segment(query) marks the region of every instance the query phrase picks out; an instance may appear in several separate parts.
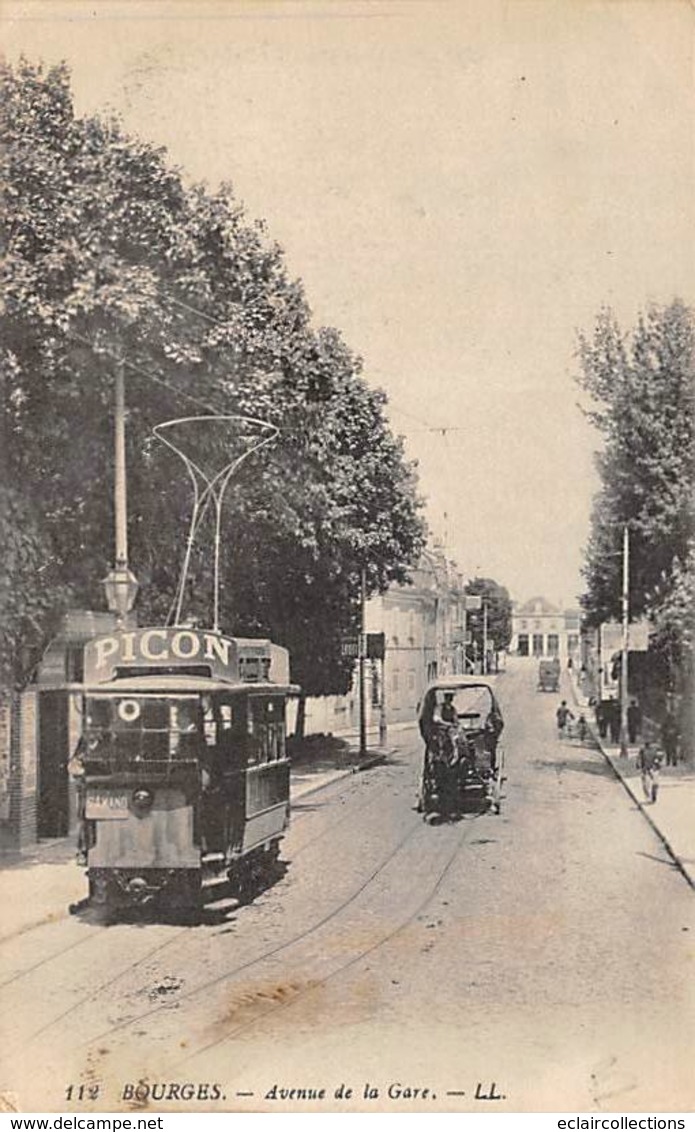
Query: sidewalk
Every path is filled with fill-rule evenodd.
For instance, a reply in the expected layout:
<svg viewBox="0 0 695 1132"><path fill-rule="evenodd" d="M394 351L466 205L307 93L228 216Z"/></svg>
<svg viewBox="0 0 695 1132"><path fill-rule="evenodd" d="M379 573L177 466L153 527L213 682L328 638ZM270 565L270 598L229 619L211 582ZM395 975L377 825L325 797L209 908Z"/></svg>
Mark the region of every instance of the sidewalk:
<svg viewBox="0 0 695 1132"><path fill-rule="evenodd" d="M645 802L641 783L641 776L636 764L638 746L630 747L627 757L621 757L619 746L611 744L608 740L598 738L592 711L573 678L571 684L576 705L586 710L586 717L594 740L612 769L656 833L691 887L695 887L695 769L682 763L675 767L662 766L659 778L659 792L657 802L653 804Z"/></svg>
<svg viewBox="0 0 695 1132"><path fill-rule="evenodd" d="M293 760L291 767L290 788L290 801L294 802L306 794L315 792L335 781L384 763L398 748L392 743L379 746L377 735L367 735L367 755L360 758L358 737L350 735L342 737L348 745L339 750L323 752L315 759Z"/></svg>

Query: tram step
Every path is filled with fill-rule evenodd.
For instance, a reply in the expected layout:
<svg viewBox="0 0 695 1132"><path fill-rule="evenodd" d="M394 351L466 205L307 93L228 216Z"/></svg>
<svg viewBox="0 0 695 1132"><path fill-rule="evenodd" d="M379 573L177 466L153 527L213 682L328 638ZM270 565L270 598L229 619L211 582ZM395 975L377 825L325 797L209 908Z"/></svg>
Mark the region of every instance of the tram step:
<svg viewBox="0 0 695 1132"><path fill-rule="evenodd" d="M233 897L228 896L209 903L206 902L204 906L206 912L223 913L233 911L239 907L239 900Z"/></svg>
<svg viewBox="0 0 695 1132"><path fill-rule="evenodd" d="M201 863L203 867L212 867L219 866L225 863L225 854L222 852L210 852L206 853L203 853L201 857Z"/></svg>
<svg viewBox="0 0 695 1132"><path fill-rule="evenodd" d="M216 876L202 877L201 886L203 892L206 897L221 891L229 886L229 878L225 875L218 875Z"/></svg>

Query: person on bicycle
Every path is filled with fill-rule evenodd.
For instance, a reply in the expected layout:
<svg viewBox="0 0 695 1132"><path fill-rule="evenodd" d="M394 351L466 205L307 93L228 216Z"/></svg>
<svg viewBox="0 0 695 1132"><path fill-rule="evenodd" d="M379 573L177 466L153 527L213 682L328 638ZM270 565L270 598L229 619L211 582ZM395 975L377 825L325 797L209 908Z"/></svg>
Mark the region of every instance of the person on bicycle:
<svg viewBox="0 0 695 1132"><path fill-rule="evenodd" d="M556 718L559 736L563 736L566 732L569 722L575 718L564 699L556 712Z"/></svg>

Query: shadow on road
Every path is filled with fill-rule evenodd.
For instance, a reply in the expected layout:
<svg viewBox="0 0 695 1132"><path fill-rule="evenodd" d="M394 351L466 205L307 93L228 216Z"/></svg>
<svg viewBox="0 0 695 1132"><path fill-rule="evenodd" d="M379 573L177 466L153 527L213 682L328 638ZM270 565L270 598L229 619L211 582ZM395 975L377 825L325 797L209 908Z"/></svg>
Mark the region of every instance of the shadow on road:
<svg viewBox="0 0 695 1132"><path fill-rule="evenodd" d="M567 771L601 777L613 777L613 773L607 765L593 760L586 760L570 761L562 759L554 760L546 760L536 759L531 763L535 768L559 771Z"/></svg>

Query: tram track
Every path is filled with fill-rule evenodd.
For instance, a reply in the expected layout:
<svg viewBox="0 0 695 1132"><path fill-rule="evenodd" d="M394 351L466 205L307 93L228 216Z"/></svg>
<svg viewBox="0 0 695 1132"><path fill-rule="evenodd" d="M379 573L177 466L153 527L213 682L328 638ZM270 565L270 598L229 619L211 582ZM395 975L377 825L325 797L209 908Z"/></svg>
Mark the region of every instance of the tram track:
<svg viewBox="0 0 695 1132"><path fill-rule="evenodd" d="M272 1002L256 1018L252 1019L213 1042L208 1043L189 1054L174 1066L175 1070L202 1055L233 1040L243 1033L261 1024L271 1015L295 1007L324 987L333 979L341 975L389 943L420 917L435 898L467 838L467 834L475 820L484 815L476 814L473 823L464 822L464 827L444 865L439 871L437 878L432 886L415 908L398 924L368 947L362 949L345 962L339 964L327 974L313 981L310 987L297 993L291 1000L284 1002Z"/></svg>
<svg viewBox="0 0 695 1132"><path fill-rule="evenodd" d="M482 813L465 823L443 865L423 898L408 915L368 947L361 949L346 961L337 965L325 975L313 980L305 990L300 990L288 1001L270 1001L258 1015L215 1040L199 1047L174 1064L175 1070L261 1024L276 1012L297 1006L326 985L389 943L418 919L436 897L449 871ZM346 900L310 928L277 948L265 953L235 969L224 972L191 990L179 1000L191 999L240 974L247 973L255 967L306 940L346 910L369 886L374 880L396 857L419 829L426 828L418 821L401 842L372 876L368 877L350 899ZM90 1039L85 1046L104 1042L116 1032L139 1024L163 1012L167 1008L160 1006L111 1028Z"/></svg>
<svg viewBox="0 0 695 1132"><path fill-rule="evenodd" d="M230 978L294 945L321 927L356 899L367 885L371 883L410 839L421 825L419 820L413 822L405 837L400 840L393 851L344 902L318 921L289 939L235 967L229 968L215 979L180 996L178 1001L191 997L217 982ZM41 1037L76 1014L84 1007L97 1002L104 993L154 957L184 940L190 940L190 927L184 927L170 939L149 950L135 961L116 973L89 994L84 996L22 1040L21 1048L25 1049ZM146 1019L165 1007L157 1006L136 1016L118 1023L92 1040L96 1041L109 1034ZM33 966L31 973L53 961L72 949L74 944ZM335 827L330 827L325 834L330 834ZM98 939L93 934L90 939ZM302 849L309 848L307 843ZM299 849L293 858L299 855ZM313 838L312 843L319 839Z"/></svg>
<svg viewBox="0 0 695 1132"><path fill-rule="evenodd" d="M100 939L104 925L95 925L95 930L87 937L72 943L44 957L31 965L16 972L9 978L0 983L0 992L21 979L31 976L44 967L63 958L78 948ZM189 938L190 924L178 931L175 936L147 952L132 965L100 986L96 995L107 989L128 972L159 953L166 948L172 947L183 938ZM334 823L330 827L300 843L292 853L290 864L317 842L334 834L336 829L352 819L349 813ZM15 944L20 936L27 935L47 927L55 926L56 920L50 917L23 928L20 932L0 937L0 946ZM367 803L362 812L372 809L381 799L378 792L371 801ZM332 781L319 788L317 794L333 785ZM70 922L67 914L62 918L63 922Z"/></svg>
<svg viewBox="0 0 695 1132"><path fill-rule="evenodd" d="M227 968L213 978L209 979L178 996L177 1002L189 1001L220 984L250 970L254 967L277 956L303 942L320 930L351 906L374 881L393 861L422 826L422 820L418 819L412 823L405 836L400 840L389 854L360 884L347 898L317 921L288 939L234 967ZM114 1034L139 1024L163 1012L167 1007L160 1004L131 1018L119 1022L82 1043L82 1048L96 1042L103 1042Z"/></svg>
<svg viewBox="0 0 695 1132"><path fill-rule="evenodd" d="M314 923L289 938L235 966L226 969L213 979L196 986L178 997L178 1002L192 999L220 983L233 978L300 944L344 912L375 880L390 864L423 826L420 817L411 821L405 836L401 838L393 849L343 901ZM24 1050L65 1021L75 1016L82 1008L96 1003L108 991L155 957L181 943L191 941L190 927L184 927L171 938L150 949L136 960L115 973L98 987L43 1024L20 1042L20 1049ZM164 1004L159 1004L130 1018L124 1019L81 1044L79 1048L83 1048L93 1042L101 1042L110 1035L141 1024L167 1008ZM347 813L340 821L327 827L323 833L311 837L292 853L292 861L326 837L334 837L336 826L348 823L352 817ZM79 944L72 944L15 976L10 982L18 981L75 949ZM382 800L383 788L367 804L366 809L370 809ZM99 935L93 934L81 944L100 939Z"/></svg>

